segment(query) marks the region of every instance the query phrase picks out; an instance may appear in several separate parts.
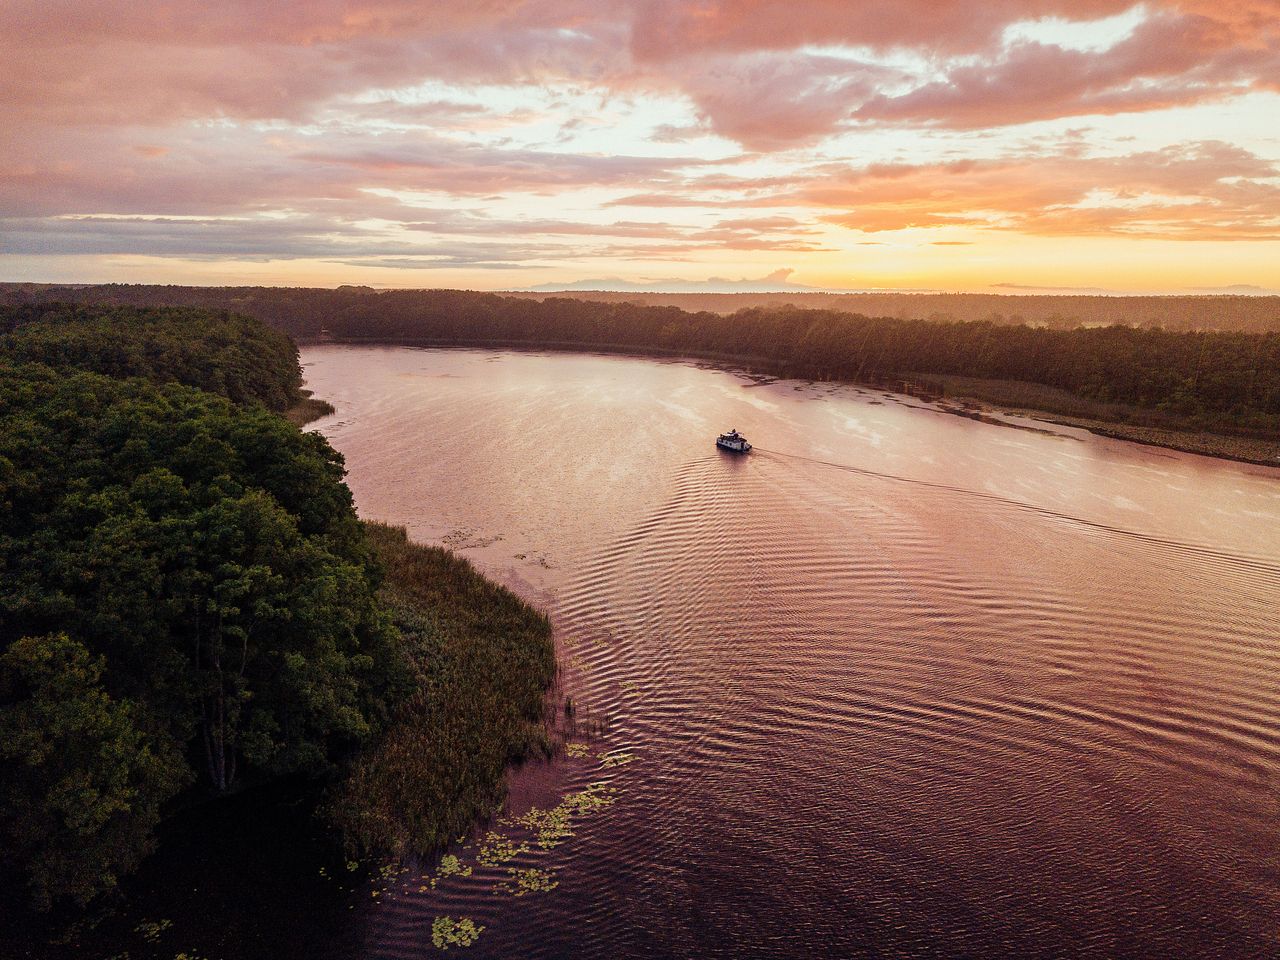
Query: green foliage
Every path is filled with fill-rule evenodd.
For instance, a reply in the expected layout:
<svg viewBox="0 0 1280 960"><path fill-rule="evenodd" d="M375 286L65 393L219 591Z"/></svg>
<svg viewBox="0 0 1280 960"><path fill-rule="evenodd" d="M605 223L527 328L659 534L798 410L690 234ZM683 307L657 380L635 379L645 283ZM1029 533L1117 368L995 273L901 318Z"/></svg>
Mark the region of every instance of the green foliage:
<svg viewBox="0 0 1280 960"><path fill-rule="evenodd" d="M92 656L84 645L62 634L17 639L0 657L0 821L6 849L27 865L29 888L36 903L46 906L59 897L71 897L82 903L101 890L110 888L152 848L151 832L159 818L160 807L189 777L173 739L146 729L133 703L112 698L102 687L103 658Z"/></svg>
<svg viewBox="0 0 1280 960"><path fill-rule="evenodd" d="M107 658L109 688L146 706L180 743L198 737L211 781L219 790L232 786L240 758L269 773L322 769L335 751L363 740L386 720L394 694L405 685L392 627L374 599L374 570L342 478L341 460L319 436L301 433L262 408L240 408L203 392L81 374L64 377L28 364L0 373L0 461L12 467L0 476L0 499L12 507L0 524L0 639L64 629Z"/></svg>
<svg viewBox="0 0 1280 960"><path fill-rule="evenodd" d="M476 816L492 809L501 798L505 765L545 743L543 693L555 670L550 622L513 594L481 577L468 563L444 550L411 544L402 528L366 523L369 538L386 572L381 596L391 610L419 676L418 691L404 703L383 741L361 755L331 804L331 814L356 847L398 854L435 849L469 828Z"/></svg>
<svg viewBox="0 0 1280 960"><path fill-rule="evenodd" d="M55 303L0 309L0 331L13 331L0 338L0 356L14 361L43 363L64 371L79 369L119 378L140 377L159 383L175 382L207 390L240 404L256 402L281 412L298 401L301 378L295 348L288 337L246 317L180 307L169 307L143 310L102 305L83 306Z"/></svg>
<svg viewBox="0 0 1280 960"><path fill-rule="evenodd" d="M0 645L7 667L1 817L40 904L67 895L82 901L111 885L147 852L161 806L182 784L199 779L219 792L232 789L240 778L329 771L382 729L413 681L394 628L376 596L378 573L353 508L341 459L318 434L303 434L257 401L271 401L270 391L240 397L246 404L176 383L167 336L158 336L157 364L127 367L159 381L114 378L82 369L99 366L108 322L122 321L121 343L146 346L168 316L129 317L119 310L109 318L58 321L68 334L69 370L0 357ZM262 338L236 343L237 327L179 315L168 333L181 341L194 325L229 339L182 354L228 393L249 389L253 377L236 379L229 361L262 346ZM59 342L51 320L26 324L5 342L11 355L37 345L46 360ZM291 381L281 374L279 398Z"/></svg>

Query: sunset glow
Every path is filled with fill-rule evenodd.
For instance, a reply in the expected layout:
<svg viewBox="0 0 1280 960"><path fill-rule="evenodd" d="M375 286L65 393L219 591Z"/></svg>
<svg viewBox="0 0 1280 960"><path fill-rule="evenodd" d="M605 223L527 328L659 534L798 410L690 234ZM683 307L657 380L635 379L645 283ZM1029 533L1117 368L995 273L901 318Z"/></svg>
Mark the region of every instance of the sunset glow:
<svg viewBox="0 0 1280 960"><path fill-rule="evenodd" d="M892 0L631 0L384 0L312 3L140 3L13 0L0 8L0 44L5 62L0 165L0 280L518 288L566 286L991 290L1088 289L1161 292L1268 291L1280 288L1280 3L1275 0Z"/></svg>

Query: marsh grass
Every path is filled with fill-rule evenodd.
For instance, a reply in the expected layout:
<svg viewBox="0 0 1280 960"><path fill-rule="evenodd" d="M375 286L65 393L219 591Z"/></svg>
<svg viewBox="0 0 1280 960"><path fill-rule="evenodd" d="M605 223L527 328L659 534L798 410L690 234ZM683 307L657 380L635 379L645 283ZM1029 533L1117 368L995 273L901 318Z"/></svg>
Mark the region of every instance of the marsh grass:
<svg viewBox="0 0 1280 960"><path fill-rule="evenodd" d="M305 425L335 412L335 408L326 401L314 398L310 390L303 389L298 391L300 397L296 403L284 411L283 415L291 423L300 428Z"/></svg>
<svg viewBox="0 0 1280 960"><path fill-rule="evenodd" d="M353 850L399 857L432 852L471 830L476 820L492 813L504 798L506 766L537 752L550 756L551 744L546 727L545 693L556 672L550 620L508 590L485 579L467 562L446 550L410 543L404 528L366 522L367 538L386 575L379 594L398 628L418 679L417 691L403 704L382 741L356 758L349 775L335 790L326 808Z"/></svg>

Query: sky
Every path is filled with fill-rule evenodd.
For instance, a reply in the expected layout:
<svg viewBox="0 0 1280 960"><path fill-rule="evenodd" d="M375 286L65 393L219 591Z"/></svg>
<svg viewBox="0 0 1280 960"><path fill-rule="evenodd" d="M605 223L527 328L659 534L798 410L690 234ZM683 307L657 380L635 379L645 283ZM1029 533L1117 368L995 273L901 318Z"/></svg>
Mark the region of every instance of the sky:
<svg viewBox="0 0 1280 960"><path fill-rule="evenodd" d="M4 0L0 15L0 280L518 289L908 289L998 291L1257 292L1280 289L1280 0L762 0L274 0Z"/></svg>

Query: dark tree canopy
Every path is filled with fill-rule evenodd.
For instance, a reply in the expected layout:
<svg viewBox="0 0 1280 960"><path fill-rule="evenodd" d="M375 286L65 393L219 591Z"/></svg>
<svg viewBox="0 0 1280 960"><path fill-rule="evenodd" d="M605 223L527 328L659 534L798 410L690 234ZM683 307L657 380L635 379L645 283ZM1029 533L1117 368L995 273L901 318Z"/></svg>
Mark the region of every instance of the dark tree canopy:
<svg viewBox="0 0 1280 960"><path fill-rule="evenodd" d="M17 327L0 358L0 740L0 830L21 859L35 899L85 898L110 886L147 851L160 806L189 781L223 792L242 779L324 770L383 728L410 681L391 621L377 600L378 574L344 483L342 458L318 435L300 432L262 405L286 399L298 367L291 343L250 320L229 320L188 310L130 315L122 309L103 316L47 318ZM284 344L288 352L261 365L244 362L250 354ZM172 382L201 376L217 393ZM244 343L235 339L239 325L250 331Z"/></svg>
<svg viewBox="0 0 1280 960"><path fill-rule="evenodd" d="M0 813L11 852L27 864L32 897L43 907L64 896L83 902L127 872L153 847L152 832L159 819L161 804L190 778L174 742L146 730L133 703L112 698L102 686L103 658L91 656L85 646L63 634L18 639L0 657L0 762L6 775L0 782Z"/></svg>
<svg viewBox="0 0 1280 960"><path fill-rule="evenodd" d="M248 318L181 307L168 307L142 310L101 305L80 306L54 303L0 308L0 352L14 361L42 362L60 370L81 369L117 378L141 377L157 382L175 382L201 388L239 403L257 401L274 410L283 410L295 402L302 382L295 348L288 337Z"/></svg>

